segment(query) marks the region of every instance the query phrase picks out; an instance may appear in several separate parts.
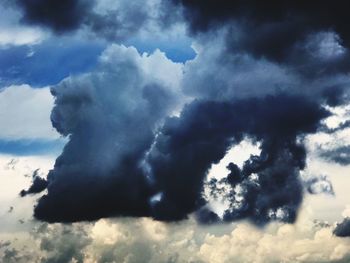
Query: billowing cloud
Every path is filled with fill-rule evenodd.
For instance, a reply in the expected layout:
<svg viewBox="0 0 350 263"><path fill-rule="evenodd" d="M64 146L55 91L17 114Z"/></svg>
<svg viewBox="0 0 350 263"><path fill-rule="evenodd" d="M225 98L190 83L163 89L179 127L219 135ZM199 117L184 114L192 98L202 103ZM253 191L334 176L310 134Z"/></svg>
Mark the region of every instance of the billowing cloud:
<svg viewBox="0 0 350 263"><path fill-rule="evenodd" d="M280 1L265 1L263 2L254 0L246 1L216 1L208 0L204 1L196 0L173 0L174 3L184 7L184 14L189 22L191 30L195 32L206 31L237 21L249 33L243 37L240 47L248 52L258 56L265 56L273 59L282 61L288 56L296 43L306 37L311 33L324 30L333 29L339 34L344 44L349 45L350 37L345 25L350 21L345 11L349 6L347 1L340 0L334 3L332 10L329 10L328 1L309 1L306 3L286 0Z"/></svg>
<svg viewBox="0 0 350 263"><path fill-rule="evenodd" d="M219 30L198 36L194 44L197 54L195 59L186 63L186 67L183 84L184 93L194 97L210 100L229 100L227 99L271 95L282 91L291 94L301 94L305 96L317 97L327 105L335 106L348 103L348 96L349 78L347 74L350 68L348 64L342 68L337 68L343 63L339 60L347 60L347 51L340 51L338 55L331 51L337 47L324 43L336 37L332 32L324 32L310 36L307 40L301 42L299 47L292 56L294 60L287 63L277 63L266 58L256 58L249 53L245 53L238 50L232 51L227 49L227 37L232 37L234 42L236 38L237 32L228 25ZM335 38L335 45L340 45ZM327 58L323 53L330 53ZM340 50L344 48L340 46Z"/></svg>
<svg viewBox="0 0 350 263"><path fill-rule="evenodd" d="M175 112L179 97L179 81L181 77L181 65L170 62L159 52L149 56L139 56L135 49L112 45L101 57L101 63L95 72L68 79L52 89L56 102L51 117L54 127L63 135L70 136L70 140L48 176L48 193L40 199L35 209L35 217L52 222L86 220L115 215L151 216L161 220L181 220L204 205L202 194L204 178L212 163L218 162L232 145L239 142L246 136L261 142L261 156L251 156L240 173L227 177L227 182L231 187L230 198L232 205L225 215L225 220L233 220L248 217L258 224L263 224L272 219L294 222L302 197L302 188L298 171L305 166L305 150L298 137L316 131L320 121L329 114L315 102L304 97L281 94L260 98L244 99L232 102L195 101L186 106L179 117L165 118ZM236 196L235 189L239 186L245 188L243 196ZM174 70L174 75L164 76L164 70ZM250 181L252 174L258 177L256 183ZM237 208L237 198L244 200ZM279 209L283 215L274 217ZM298 118L303 112L303 118Z"/></svg>
<svg viewBox="0 0 350 263"><path fill-rule="evenodd" d="M70 221L94 219L105 216L120 215L148 215L149 198L152 192L147 178L142 171L148 169L142 161L152 143L156 128L162 124L164 118L175 111L181 103L179 93L179 82L182 72L182 65L174 63L167 59L164 54L158 51L151 55L139 55L136 49L113 45L104 52L100 59L100 64L95 71L75 78L68 78L52 89L52 94L56 97L55 106L51 115L53 125L63 136L69 136L69 141L62 154L57 160L54 169L48 174L48 194L42 197L35 209L35 216L40 219L51 221Z"/></svg>
<svg viewBox="0 0 350 263"><path fill-rule="evenodd" d="M124 0L120 1L100 0L99 1L79 0L70 1L70 0L61 1L55 0L41 1L35 1L15 0L16 6L22 13L22 22L31 25L38 25L50 29L59 35L74 31L85 30L100 38L104 38L112 41L129 39L142 32L150 31L154 33L160 30L166 29L176 25L180 17L179 10L175 9L171 12L169 8L170 3L164 2L160 0L134 1L133 4Z"/></svg>
<svg viewBox="0 0 350 263"><path fill-rule="evenodd" d="M181 10L192 31L197 54L196 58L183 64L175 64L158 51L150 55L139 55L136 49L113 45L102 54L99 64L92 72L68 78L51 89L56 102L51 117L54 128L69 141L47 177L47 193L39 199L34 211L35 218L51 222L69 222L115 216L147 216L166 221L182 220L195 211L201 222L230 221L246 218L258 225L264 225L272 219L291 223L296 220L305 189L310 193L333 192L331 182L325 178L318 177L306 182L300 178L300 171L305 169L307 152L303 142L305 136L327 128L322 121L331 114L328 107L347 104L349 80L347 73L349 68L348 37L342 25L348 19L342 11L345 4L342 0L337 8L328 14L324 13L324 1L315 7L289 1L261 3L254 1L243 2L147 1L145 10L138 1L131 6L123 0L110 7L111 1L88 2L81 1L17 1L23 12L25 21L51 28L58 33L80 29L86 29L103 38L120 41L142 30L158 30L182 21L177 12ZM232 162L228 167L229 172L222 180L209 182L212 195L222 194L230 205L220 218L211 208L204 197L204 182L211 165L219 162L230 148L246 138L259 144L260 154L250 156L241 168ZM180 7L174 16L168 16L172 7ZM168 20L160 26L159 19L164 14ZM61 14L67 8L69 12Z"/></svg>
<svg viewBox="0 0 350 263"><path fill-rule="evenodd" d="M302 134L316 131L319 121L328 113L315 104L301 97L286 96L282 94L260 99L252 99L240 100L235 103L221 102L194 102L185 108L179 118L172 118L167 121L157 137L156 142L150 153L148 161L156 187L161 195L160 200L154 202L153 207L156 218L168 220L185 218L187 214L200 208L204 203L202 199L203 183L206 173L212 164L220 161L231 146L240 142L246 135L261 143L261 156L252 156L246 161L242 170L238 169L234 164L229 165L231 172L224 181L231 189L227 195L227 199L231 200L231 207L225 212L224 220L235 220L247 217L259 224L263 224L272 218L271 214L279 209L283 210L283 216L278 219L289 222L294 222L302 197L302 187L297 172L305 167L305 150L302 144L297 143L297 136ZM303 112L304 119L297 117Z"/></svg>
<svg viewBox="0 0 350 263"><path fill-rule="evenodd" d="M199 226L192 220L176 224L166 224L148 219L137 219L101 220L93 224L79 223L70 225L58 224L37 224L27 236L20 241L12 237L4 248L0 248L0 254L2 258L10 259L8 262L101 262L175 262L213 262L217 263L236 262L346 262L349 258L350 239L339 238L332 234L333 227L326 222L313 221L304 217L294 225L274 224L264 232L246 223L222 226L220 230L216 228L204 228Z"/></svg>

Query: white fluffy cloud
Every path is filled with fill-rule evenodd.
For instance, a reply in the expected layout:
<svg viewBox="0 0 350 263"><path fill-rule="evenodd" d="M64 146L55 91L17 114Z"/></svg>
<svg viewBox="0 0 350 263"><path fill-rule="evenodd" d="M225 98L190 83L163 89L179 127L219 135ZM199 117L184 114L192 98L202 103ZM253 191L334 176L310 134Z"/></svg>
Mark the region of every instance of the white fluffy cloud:
<svg viewBox="0 0 350 263"><path fill-rule="evenodd" d="M20 198L19 194L22 189L27 189L31 182L33 172L37 170L38 175L44 177L53 166L54 162L54 157L50 156L39 156L41 157L28 156L22 157L6 155L0 155L0 178L1 182L0 187L0 234L16 232L16 230L21 229L26 226L22 224L19 220L31 220L32 216L32 209L36 197ZM0 242L2 239L0 236Z"/></svg>
<svg viewBox="0 0 350 263"><path fill-rule="evenodd" d="M65 260L64 262L87 262L91 263L122 262L134 263L143 262L195 262L207 263L250 262L254 263L273 262L346 262L350 259L350 239L335 237L332 232L334 228L326 223L314 222L307 219L301 220L295 225L271 224L268 229L262 230L245 223L215 227L202 227L197 225L191 220L185 222L173 224L166 224L148 219L126 219L110 220L104 219L92 224L88 223L79 223L71 225L53 224L55 225L37 224L32 232L26 236L22 236L21 240L2 235L3 243L8 242L6 248L0 248L0 255L4 256L6 250L15 250L17 262L24 262L29 259L33 262L58 259ZM37 244L28 246L30 243Z"/></svg>
<svg viewBox="0 0 350 263"><path fill-rule="evenodd" d="M34 89L27 85L22 85L20 86L10 86L0 90L0 124L1 128L0 133L0 139L5 140L36 139L55 139L60 138L58 134L52 127L50 120L50 115L53 104L53 98L50 93L49 88Z"/></svg>

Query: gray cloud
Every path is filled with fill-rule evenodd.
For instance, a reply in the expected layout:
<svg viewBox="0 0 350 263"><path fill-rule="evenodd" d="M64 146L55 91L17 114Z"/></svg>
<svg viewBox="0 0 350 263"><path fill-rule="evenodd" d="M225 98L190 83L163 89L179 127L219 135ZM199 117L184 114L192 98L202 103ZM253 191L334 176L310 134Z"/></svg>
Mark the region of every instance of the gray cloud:
<svg viewBox="0 0 350 263"><path fill-rule="evenodd" d="M333 233L337 236L340 237L350 237L350 218L346 217L342 222L337 224L336 228L335 228Z"/></svg>
<svg viewBox="0 0 350 263"><path fill-rule="evenodd" d="M313 177L307 179L305 182L305 186L307 191L311 194L318 194L323 193L327 194L334 195L334 190L332 184L330 180L327 176L311 176Z"/></svg>
<svg viewBox="0 0 350 263"><path fill-rule="evenodd" d="M350 163L350 146L342 146L335 149L329 150L325 150L321 151L320 156L326 160L328 161L337 163L341 165L349 165Z"/></svg>

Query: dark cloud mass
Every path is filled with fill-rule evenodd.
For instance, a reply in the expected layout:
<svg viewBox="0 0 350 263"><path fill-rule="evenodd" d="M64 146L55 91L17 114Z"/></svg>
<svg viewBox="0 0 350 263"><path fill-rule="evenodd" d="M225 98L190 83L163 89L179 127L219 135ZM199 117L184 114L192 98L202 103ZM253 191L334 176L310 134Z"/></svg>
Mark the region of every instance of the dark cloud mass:
<svg viewBox="0 0 350 263"><path fill-rule="evenodd" d="M225 221L248 217L258 224L263 224L274 218L270 214L278 208L284 209L286 216L280 219L291 223L295 220L298 208L302 199L302 187L298 172L305 167L305 149L297 140L298 136L316 131L320 120L329 114L317 104L304 98L281 94L263 98L239 100L234 102L195 101L185 107L180 117L168 118L159 132L152 132L153 118L147 107L131 111L118 105L113 115L119 116L115 124L103 116L108 116L109 107L116 104L105 105L103 115L92 117L96 110L96 98L77 95L74 89L63 96L58 92L65 92L64 83L60 87L53 90L56 100L56 106L52 113L53 125L63 134L70 134L70 140L62 154L56 161L55 167L48 175L48 193L40 199L35 209L35 217L51 222L64 221L91 220L108 216L151 216L159 220L171 221L183 219L206 204L202 196L204 176L212 163L218 163L230 147L247 136L262 142L262 156L252 156L246 163L242 171L235 175L231 173L227 178L227 183L233 187L239 184L246 186L245 202L238 210L233 208L225 212ZM151 93L152 104L157 106L157 99L163 104L167 97L161 93ZM248 177L254 173L258 175L258 181L254 185ZM215 214L210 211L205 215L215 222ZM72 120L63 114L73 113ZM231 198L234 206L235 196L233 192ZM149 88L145 85L143 93Z"/></svg>
<svg viewBox="0 0 350 263"><path fill-rule="evenodd" d="M340 0L332 2L331 7L329 1L319 1L315 0L309 1L272 0L266 1L251 0L245 1L238 0L232 1L218 0L173 0L174 3L182 5L185 9L184 14L190 24L192 31L196 32L203 31L207 31L215 27L219 27L231 21L239 21L242 25L248 29L249 35L242 43L242 47L252 53L257 55L270 57L278 60L284 58L295 43L305 37L310 33L325 30L335 30L340 36L345 45L350 45L350 35L346 26L349 22L349 17L346 10L350 9L349 2L345 0Z"/></svg>
<svg viewBox="0 0 350 263"><path fill-rule="evenodd" d="M151 192L147 178L143 174L144 167L142 161L153 140L155 130L162 120L177 103L178 97L175 92L164 88L171 74L163 78L162 67L167 68L173 72L179 71L179 66L172 63L160 52L148 57L141 57L134 48L128 48L121 46L112 46L102 55L99 67L93 72L77 78L67 79L51 90L56 99L55 106L51 115L53 125L63 136L69 136L69 140L61 155L56 161L54 169L48 173L48 194L43 196L39 201L35 209L35 217L51 222L56 221L67 221L90 220L108 216L121 215L143 216L148 214L149 199ZM153 61L162 62L149 68Z"/></svg>
<svg viewBox="0 0 350 263"><path fill-rule="evenodd" d="M79 28L84 21L84 20L89 13L93 6L95 1L85 0L25 0L16 0L18 4L23 10L24 15L23 18L26 22L33 24L37 24L49 27L58 32L62 32Z"/></svg>
<svg viewBox="0 0 350 263"><path fill-rule="evenodd" d="M340 224L339 222L333 232L336 236L341 237L350 237L350 218L346 217L348 218L344 218L344 219Z"/></svg>
<svg viewBox="0 0 350 263"><path fill-rule="evenodd" d="M92 35L112 41L118 41L130 38L142 30L152 25L163 29L173 25L179 16L177 11L168 13L169 4L160 0L134 1L131 5L129 1L123 0L111 2L110 1L82 0L15 0L15 2L22 12L22 22L27 24L42 26L60 35L83 29L87 29Z"/></svg>
<svg viewBox="0 0 350 263"><path fill-rule="evenodd" d="M159 50L151 55L140 55L135 49L113 45L102 54L95 71L66 79L51 89L56 102L51 115L53 127L69 140L47 177L47 181L34 180L32 187L23 195L47 188L47 193L40 198L34 210L34 217L49 222L70 222L116 216L145 216L164 221L182 220L194 212L201 223L227 222L247 218L260 227L273 220L291 223L296 220L305 190L313 194L325 192L333 194L331 183L326 177L315 177L305 182L299 174L306 166L306 149L303 142L304 136L324 128L320 122L331 114L323 107L346 104L348 96L350 57L348 49L350 43L348 1L333 1L330 9L328 1L265 1L181 0L145 1L146 8L138 0L131 6L129 1L117 1L115 7L98 9L95 1L17 1L27 22L46 26L59 33L86 28L98 36L112 41L125 39L148 25L163 28L181 21L178 15L180 9L195 41L197 57L184 64L172 63ZM211 165L218 163L232 147L246 138L260 144L261 154L250 156L241 168L233 163L228 164L229 174L220 180L214 179L206 183L206 177ZM203 194L208 187L212 196L223 196L229 205L222 215L217 214Z"/></svg>
<svg viewBox="0 0 350 263"><path fill-rule="evenodd" d="M149 156L148 162L151 166L156 187L161 194L161 200L152 204L155 218L164 220L181 219L186 217L188 213L195 211L205 204L202 195L204 178L212 163L217 163L223 158L229 147L239 142L246 136L262 143L262 152L260 156L253 156L246 162L242 171L233 170L227 178L227 183L233 187L241 183L246 189L240 209L233 209L226 211L224 220L233 220L247 217L252 219L258 224L268 222L269 214L274 209L285 208L290 216L284 220L292 223L295 219L297 210L302 198L302 187L298 175L299 170L305 168L305 148L296 141L298 135L316 131L319 121L328 114L317 105L301 97L286 96L282 94L258 99L245 99L230 103L228 102L195 101L184 109L180 118L173 118L168 120L163 127ZM249 176L255 173L258 177L256 184L249 182ZM230 197L234 206L235 198L233 191ZM303 113L303 118L298 117Z"/></svg>

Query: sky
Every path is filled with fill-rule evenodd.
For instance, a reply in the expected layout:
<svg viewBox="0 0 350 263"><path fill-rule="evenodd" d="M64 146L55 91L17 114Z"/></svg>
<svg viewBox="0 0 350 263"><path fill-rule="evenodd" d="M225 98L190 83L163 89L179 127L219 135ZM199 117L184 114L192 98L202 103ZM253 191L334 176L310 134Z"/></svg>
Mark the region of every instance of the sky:
<svg viewBox="0 0 350 263"><path fill-rule="evenodd" d="M350 253L350 63L349 2L344 0L327 1L255 0L134 0L0 0L0 262L95 263L191 262L198 263L255 262L350 262Z"/></svg>

